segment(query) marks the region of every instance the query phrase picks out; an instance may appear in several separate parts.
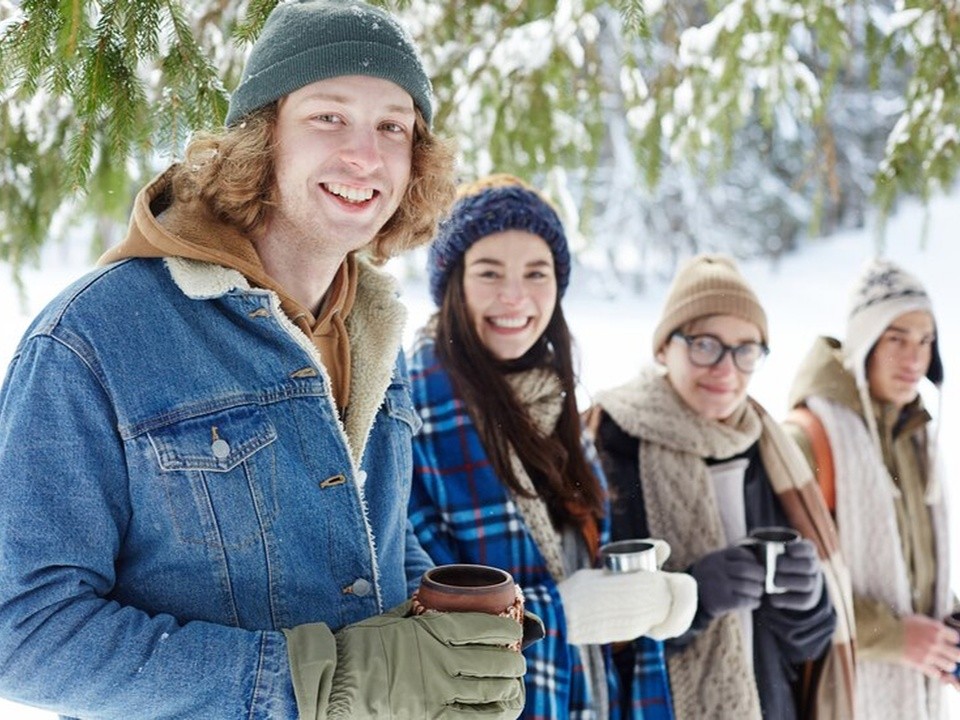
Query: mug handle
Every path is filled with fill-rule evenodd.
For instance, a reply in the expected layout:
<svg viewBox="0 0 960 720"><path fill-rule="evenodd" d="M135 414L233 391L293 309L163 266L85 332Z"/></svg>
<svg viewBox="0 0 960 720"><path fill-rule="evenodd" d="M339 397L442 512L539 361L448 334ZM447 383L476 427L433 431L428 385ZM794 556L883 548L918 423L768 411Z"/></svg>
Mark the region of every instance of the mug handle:
<svg viewBox="0 0 960 720"><path fill-rule="evenodd" d="M760 561L765 570L764 589L766 594L781 594L787 591L775 584L775 579L777 562L777 558L781 555L785 554L785 547L782 543L777 545L773 554L773 563L772 567L767 565L767 560L771 557L768 555ZM742 546L758 546L766 543L749 536L747 536L735 542L735 545Z"/></svg>
<svg viewBox="0 0 960 720"><path fill-rule="evenodd" d="M544 638L546 634L544 624L540 617L533 613L525 610L523 615L522 630L521 650L525 649L534 643Z"/></svg>
<svg viewBox="0 0 960 720"><path fill-rule="evenodd" d="M672 550L668 542L663 539L646 537L647 538L639 538L638 541L646 542L654 546L657 563L657 569L660 570L670 556Z"/></svg>
<svg viewBox="0 0 960 720"><path fill-rule="evenodd" d="M766 594L782 594L787 592L787 589L776 585L775 576L779 557L786 554L786 547L784 543L780 543L775 546L773 554L773 572L766 577L765 588Z"/></svg>

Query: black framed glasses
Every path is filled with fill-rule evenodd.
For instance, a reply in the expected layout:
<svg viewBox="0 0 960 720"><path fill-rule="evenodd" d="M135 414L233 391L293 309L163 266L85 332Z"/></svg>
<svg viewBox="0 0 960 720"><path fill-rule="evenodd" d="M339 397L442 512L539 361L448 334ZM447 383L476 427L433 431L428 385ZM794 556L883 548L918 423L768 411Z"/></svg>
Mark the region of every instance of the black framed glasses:
<svg viewBox="0 0 960 720"><path fill-rule="evenodd" d="M712 367L720 363L726 354L730 353L735 367L742 372L748 374L754 372L762 363L769 352L769 348L765 344L758 342L747 342L732 346L725 344L717 337L711 334L688 335L676 330L671 336L681 339L687 344L688 358L693 365L700 367Z"/></svg>

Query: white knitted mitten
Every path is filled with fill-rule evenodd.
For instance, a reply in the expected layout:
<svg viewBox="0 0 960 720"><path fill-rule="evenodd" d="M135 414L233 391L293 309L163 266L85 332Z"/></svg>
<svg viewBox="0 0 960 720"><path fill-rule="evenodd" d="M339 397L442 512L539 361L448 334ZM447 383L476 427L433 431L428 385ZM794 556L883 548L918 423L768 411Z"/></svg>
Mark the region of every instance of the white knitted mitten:
<svg viewBox="0 0 960 720"><path fill-rule="evenodd" d="M597 569L580 569L558 584L566 621L567 639L570 644L601 644L631 640L643 635L661 639L681 634L689 627L696 609L696 584L692 577L679 573L652 572L610 573Z"/></svg>

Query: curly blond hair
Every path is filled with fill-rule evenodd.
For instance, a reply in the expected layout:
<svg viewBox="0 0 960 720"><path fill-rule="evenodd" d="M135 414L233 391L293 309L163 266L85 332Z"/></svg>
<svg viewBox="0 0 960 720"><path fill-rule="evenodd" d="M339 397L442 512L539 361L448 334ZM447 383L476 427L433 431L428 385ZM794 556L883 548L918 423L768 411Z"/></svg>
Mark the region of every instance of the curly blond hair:
<svg viewBox="0 0 960 720"><path fill-rule="evenodd" d="M251 237L259 236L272 208L278 203L274 153L278 103L274 102L254 112L242 122L219 133L201 132L193 138L186 149L184 159L175 170L172 180L175 197L183 201L199 200L205 204L217 218ZM371 259L379 264L404 251L427 243L433 238L438 223L453 201L456 189L454 172L455 154L452 143L433 134L417 110L409 184L398 208L365 249Z"/></svg>

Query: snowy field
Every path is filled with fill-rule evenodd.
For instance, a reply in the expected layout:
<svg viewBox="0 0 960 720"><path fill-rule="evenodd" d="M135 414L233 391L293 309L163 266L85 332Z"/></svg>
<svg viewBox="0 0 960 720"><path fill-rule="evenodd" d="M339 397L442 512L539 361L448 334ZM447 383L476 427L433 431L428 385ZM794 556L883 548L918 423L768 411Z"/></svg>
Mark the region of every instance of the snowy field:
<svg viewBox="0 0 960 720"><path fill-rule="evenodd" d="M857 232L806 243L800 252L783 258L775 267L764 261L742 265L768 312L772 353L751 383L751 393L779 418L786 412L786 397L795 370L817 334L842 335L847 305L847 289L865 261L877 252L871 232ZM937 416L943 453L954 478L960 477L960 449L956 444L960 419L960 247L960 193L935 200L930 204L926 245L920 245L924 213L914 205L906 206L889 223L885 254L919 276L931 294L939 322L940 345L946 368L946 380L942 399L928 387L923 390L928 405ZM583 288L578 288L575 268L572 287L563 305L580 350L583 401L602 388L613 386L630 378L651 356L649 340L658 316L666 288L663 284L652 286L644 296L605 300L590 296ZM68 282L83 273L88 266L75 249L50 248L41 267L23 272L28 295L22 305L11 281L1 284L0 296L7 311L0 323L0 368L4 368L30 318ZM407 286L403 295L410 309L407 342L433 309L424 286ZM0 700L0 718L7 720L49 720L53 715ZM951 718L960 718L960 697L951 691ZM954 558L960 558L960 531L954 521ZM953 493L954 517L960 517L960 488ZM954 562L953 587L960 588L957 566Z"/></svg>

